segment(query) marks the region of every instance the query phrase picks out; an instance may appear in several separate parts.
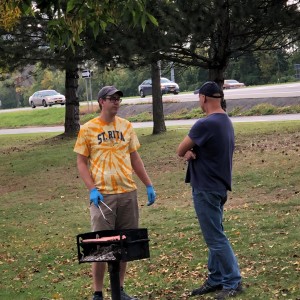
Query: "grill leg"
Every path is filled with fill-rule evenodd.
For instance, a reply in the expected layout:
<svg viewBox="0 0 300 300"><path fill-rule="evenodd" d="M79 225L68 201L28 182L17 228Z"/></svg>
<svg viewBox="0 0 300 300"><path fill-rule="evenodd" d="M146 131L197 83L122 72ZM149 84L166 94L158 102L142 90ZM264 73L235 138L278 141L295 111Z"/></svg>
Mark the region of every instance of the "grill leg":
<svg viewBox="0 0 300 300"><path fill-rule="evenodd" d="M108 262L108 269L110 276L110 280L111 292L112 300L121 300L120 281L120 262L118 261L114 262Z"/></svg>

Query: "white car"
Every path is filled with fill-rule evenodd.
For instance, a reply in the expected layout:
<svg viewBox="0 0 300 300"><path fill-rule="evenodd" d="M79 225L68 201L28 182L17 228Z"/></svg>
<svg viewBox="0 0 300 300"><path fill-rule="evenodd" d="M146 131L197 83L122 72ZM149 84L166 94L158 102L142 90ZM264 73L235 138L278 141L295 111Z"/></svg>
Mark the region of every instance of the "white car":
<svg viewBox="0 0 300 300"><path fill-rule="evenodd" d="M29 104L33 109L37 106L43 106L45 107L50 106L57 104L64 105L65 103L65 96L61 94L54 90L41 90L36 92L31 96L29 98Z"/></svg>

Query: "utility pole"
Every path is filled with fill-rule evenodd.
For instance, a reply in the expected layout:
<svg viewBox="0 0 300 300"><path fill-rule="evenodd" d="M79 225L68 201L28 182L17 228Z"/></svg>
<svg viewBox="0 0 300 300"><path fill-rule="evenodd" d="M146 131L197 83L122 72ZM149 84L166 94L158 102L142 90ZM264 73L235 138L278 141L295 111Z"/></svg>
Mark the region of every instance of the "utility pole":
<svg viewBox="0 0 300 300"><path fill-rule="evenodd" d="M91 112L93 112L92 94L92 88L91 83L92 71L88 69L82 71L82 78L86 79L85 80L86 90L87 102L88 108L88 112L90 112L90 105L89 100L91 103ZM89 84L88 82L89 80Z"/></svg>
<svg viewBox="0 0 300 300"><path fill-rule="evenodd" d="M159 74L161 78L161 62L160 60L156 63L158 64Z"/></svg>
<svg viewBox="0 0 300 300"><path fill-rule="evenodd" d="M174 66L174 62L170 62L171 73L171 77L170 80L174 82L175 82L175 77Z"/></svg>

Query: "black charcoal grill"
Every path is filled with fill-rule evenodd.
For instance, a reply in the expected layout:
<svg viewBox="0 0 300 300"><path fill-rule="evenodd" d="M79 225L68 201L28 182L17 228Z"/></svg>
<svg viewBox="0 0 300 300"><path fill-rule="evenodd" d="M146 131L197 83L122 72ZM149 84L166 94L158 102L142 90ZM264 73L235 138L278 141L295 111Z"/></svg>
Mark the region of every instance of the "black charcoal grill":
<svg viewBox="0 0 300 300"><path fill-rule="evenodd" d="M147 229L142 228L140 229L110 230L91 232L77 235L77 239L78 259L79 263L104 262L108 262L108 269L110 276L111 295L113 300L121 300L120 289L120 278L119 280L120 264L121 261L127 262L128 261L138 260L150 257L149 248L149 242Z"/></svg>

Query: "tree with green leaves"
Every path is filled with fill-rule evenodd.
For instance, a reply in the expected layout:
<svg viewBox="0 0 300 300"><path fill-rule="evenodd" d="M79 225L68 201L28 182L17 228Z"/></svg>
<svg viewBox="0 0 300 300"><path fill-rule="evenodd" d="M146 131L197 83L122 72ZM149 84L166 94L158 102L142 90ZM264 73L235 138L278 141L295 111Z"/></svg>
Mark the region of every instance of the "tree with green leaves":
<svg viewBox="0 0 300 300"><path fill-rule="evenodd" d="M36 5L42 13L50 16L46 30L46 36L52 47L49 49L65 54L68 60L66 64L66 91L68 102L66 110L66 128L68 133L78 130L78 120L67 117L78 115L78 99L76 99L76 85L78 81L78 65L88 56L104 63L109 61L126 64L130 67L147 64L152 66L152 74L154 95L153 100L153 107L154 123L158 125L154 133L164 131L164 118L162 108L162 99L159 93L159 72L155 66L159 60L172 61L179 65L200 67L209 71L209 80L214 80L222 87L225 73L230 61L249 54L287 48L300 40L300 12L297 5L299 1L250 0L246 1L237 0L205 1L190 0L188 7L185 1L180 0L172 1L160 1L156 0L140 1L95 1L63 0L47 1L38 0ZM134 28L133 24L142 24ZM24 1L23 4L32 1ZM130 2L133 6L127 6Z"/></svg>
<svg viewBox="0 0 300 300"><path fill-rule="evenodd" d="M155 47L150 46L150 51L156 55L157 59L175 62L179 65L190 66L198 66L209 71L207 79L217 82L222 88L225 73L230 62L244 56L250 56L254 53L261 53L273 51L281 51L290 47L300 40L300 18L299 1L292 1L254 0L244 1L236 0L190 1L188 6L184 0L168 1L167 5L160 5L159 13L151 11L159 23L158 29L154 28L150 34L150 43L155 43ZM149 39L141 41L142 48L148 47ZM151 1L153 8L159 1ZM147 35L147 29L151 30L151 25L145 29ZM226 101L223 106L226 108Z"/></svg>
<svg viewBox="0 0 300 300"><path fill-rule="evenodd" d="M110 48L114 55L115 64L121 64L133 69L137 69L141 67L149 66L152 82L152 96L153 128L153 134L158 134L166 131L163 108L160 79L160 69L159 65L161 48L163 48L167 51L171 44L163 38L166 28L161 26L160 19L164 16L160 13L169 9L172 2L168 1L155 1L151 0L147 1L145 9L158 21L158 25L154 22L148 22L144 28L138 27L131 28L126 22L122 22L107 27L108 36L111 36L110 44Z"/></svg>
<svg viewBox="0 0 300 300"><path fill-rule="evenodd" d="M250 53L274 50L286 48L292 45L300 39L300 11L298 5L300 1L289 2L291 1L255 0L242 1L238 0L189 1L188 7L185 0L177 0L174 4L174 9L170 10L164 19L174 29L166 32L166 38L170 38L173 42L172 47L166 51L162 50L161 56L165 59L186 65L198 66L209 70L209 80L214 80L222 86L225 72L230 60Z"/></svg>
<svg viewBox="0 0 300 300"><path fill-rule="evenodd" d="M10 30L13 29L13 28L20 18L22 14L21 8L20 10L19 6L21 5L21 1L17 0L0 0L0 27L6 30Z"/></svg>
<svg viewBox="0 0 300 300"><path fill-rule="evenodd" d="M17 9L22 12L20 17L11 22L12 26L0 26L1 30L0 46L1 56L0 64L4 70L12 70L23 65L39 61L46 65L56 66L65 70L66 75L65 84L66 105L65 124L65 135L76 135L80 128L79 117L79 101L77 95L79 65L85 61L92 58L92 43L94 50L99 41L104 40L105 30L109 24L116 24L122 20L131 26L140 26L144 28L148 19L152 22L157 22L144 8L146 1L142 0L134 1L130 0L116 1L97 1L89 0L85 1L77 0L28 1L9 0L10 6L6 7L6 11ZM109 61L112 57L107 58L112 52L100 46L97 50Z"/></svg>
<svg viewBox="0 0 300 300"><path fill-rule="evenodd" d="M192 0L187 7L186 1L179 0L175 1L162 1L152 0L147 3L147 10L158 20L159 26L147 25L143 32L139 29L129 30L125 24L121 24L115 34L111 44L122 44L120 48L116 50L118 62L133 67L147 64L152 66L153 94L153 111L154 127L153 134L165 131L161 97L158 76L158 71L155 67L158 61L162 60L174 62L178 65L199 67L208 70L208 80L216 81L222 88L225 73L230 62L244 56L250 56L254 53L285 49L299 40L300 14L297 5L286 1L255 0L243 1L238 0L210 1L202 1Z"/></svg>

